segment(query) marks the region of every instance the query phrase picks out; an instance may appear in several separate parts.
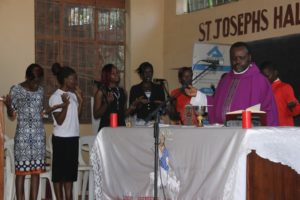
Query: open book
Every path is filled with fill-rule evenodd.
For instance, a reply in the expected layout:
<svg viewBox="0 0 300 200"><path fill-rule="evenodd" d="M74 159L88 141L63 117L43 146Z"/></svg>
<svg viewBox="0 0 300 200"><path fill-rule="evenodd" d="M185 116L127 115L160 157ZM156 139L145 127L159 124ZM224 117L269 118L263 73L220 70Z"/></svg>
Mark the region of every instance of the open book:
<svg viewBox="0 0 300 200"><path fill-rule="evenodd" d="M226 114L226 123L227 125L231 124L230 121L241 121L242 119L242 112L245 111L251 111L252 120L252 124L255 126L265 126L266 124L266 112L260 110L261 105L259 104L252 106L244 110L239 110L228 112Z"/></svg>
<svg viewBox="0 0 300 200"><path fill-rule="evenodd" d="M227 111L226 115L231 114L242 114L243 111L251 111L251 113L265 113L265 112L260 110L261 104L256 104L256 105L246 108L248 109L243 110L239 110L228 112Z"/></svg>

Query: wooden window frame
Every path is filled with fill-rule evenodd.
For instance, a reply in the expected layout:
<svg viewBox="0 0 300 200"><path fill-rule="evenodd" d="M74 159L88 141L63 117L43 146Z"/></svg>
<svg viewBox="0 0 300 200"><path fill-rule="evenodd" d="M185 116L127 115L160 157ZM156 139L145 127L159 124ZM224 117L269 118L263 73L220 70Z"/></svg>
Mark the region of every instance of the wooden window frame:
<svg viewBox="0 0 300 200"><path fill-rule="evenodd" d="M121 76L121 85L124 86L125 68L126 31L125 0L35 0L35 62L44 67L45 71L45 100L44 105L48 104L48 100L51 95L59 86L56 80L56 77L52 75L51 66L55 62L72 67L78 73L78 83L84 94L84 99L83 112L79 123L91 123L91 112L90 97L94 95L95 87L94 80L100 80L101 70L104 64L113 63L119 68ZM93 9L93 14L92 18L93 24L89 23L81 24L77 26L73 24L66 25L67 17L71 17L67 14L71 7L85 8L89 8ZM107 22L110 23L116 23L114 27L106 32L99 29L98 25L100 21L100 13L104 13L110 20L112 16L117 16L115 22ZM110 31L115 31L115 39L111 37ZM51 122L53 119L46 119L45 122ZM102 55L110 54L107 58ZM82 12L78 18L82 19Z"/></svg>

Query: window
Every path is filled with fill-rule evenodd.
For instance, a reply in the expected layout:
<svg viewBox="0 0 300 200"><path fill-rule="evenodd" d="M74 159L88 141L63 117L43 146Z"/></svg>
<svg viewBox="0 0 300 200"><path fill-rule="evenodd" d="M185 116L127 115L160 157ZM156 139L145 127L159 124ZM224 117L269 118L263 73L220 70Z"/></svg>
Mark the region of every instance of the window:
<svg viewBox="0 0 300 200"><path fill-rule="evenodd" d="M232 2L238 0L177 0L176 5L177 3L177 9L176 13L179 14L187 13L203 9L220 5Z"/></svg>
<svg viewBox="0 0 300 200"><path fill-rule="evenodd" d="M102 66L108 63L113 63L119 68L122 82L121 85L124 85L125 61L125 0L54 0L35 0L35 58L36 62L44 67L45 71L45 104L47 104L50 96L58 86L56 79L51 72L51 67L54 62L58 62L62 65L66 65L71 67L77 71L79 86L83 90L84 98L83 112L79 122L84 123L91 123L90 97L94 94L94 80L99 80L101 72Z"/></svg>

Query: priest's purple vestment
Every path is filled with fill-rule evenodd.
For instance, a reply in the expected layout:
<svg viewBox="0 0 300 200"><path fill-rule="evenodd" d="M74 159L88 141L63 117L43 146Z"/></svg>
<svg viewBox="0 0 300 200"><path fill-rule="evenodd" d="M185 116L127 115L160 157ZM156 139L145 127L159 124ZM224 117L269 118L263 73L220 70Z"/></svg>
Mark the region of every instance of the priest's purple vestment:
<svg viewBox="0 0 300 200"><path fill-rule="evenodd" d="M209 119L210 123L225 123L225 118L226 112L238 110L243 110L249 107L253 106L257 104L261 104L261 110L266 112L267 116L267 126L278 126L278 116L276 104L275 99L273 95L271 85L267 79L267 78L262 75L258 67L253 62L249 67L245 73L239 74L235 74L232 70L228 73L223 76L219 82L214 96L208 97L208 105L213 105L208 107L208 111Z"/></svg>

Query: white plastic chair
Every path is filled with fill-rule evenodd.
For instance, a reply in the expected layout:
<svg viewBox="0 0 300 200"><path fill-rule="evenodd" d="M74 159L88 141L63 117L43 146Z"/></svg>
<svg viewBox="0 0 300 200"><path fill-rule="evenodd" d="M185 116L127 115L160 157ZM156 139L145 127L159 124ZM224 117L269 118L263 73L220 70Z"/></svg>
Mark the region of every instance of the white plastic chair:
<svg viewBox="0 0 300 200"><path fill-rule="evenodd" d="M91 169L91 166L87 165L82 158L81 146L82 146L80 142L81 141L79 138L79 156L78 161L79 159L78 174L77 181L73 183L73 200L78 200L78 196L81 195L83 200L84 198L85 200L85 193L87 186L87 182L89 177L89 173ZM49 149L52 156L52 135L50 135L49 138L48 143Z"/></svg>
<svg viewBox="0 0 300 200"><path fill-rule="evenodd" d="M98 131L100 123L100 119L95 119L93 113L94 97L91 97L91 109L92 125L92 131L93 135L97 135L98 133Z"/></svg>
<svg viewBox="0 0 300 200"><path fill-rule="evenodd" d="M52 148L50 148L49 143L53 142L51 141L52 137L52 135L51 133L47 140L46 145L46 160L50 159L49 166L46 166L46 170L52 172L51 166L52 162ZM41 193L41 197L42 199L46 199L46 185L47 181L44 179L43 178L40 182ZM49 177L50 175L50 179L52 178L52 174L50 172ZM56 199L55 197L51 199ZM53 186L53 183L52 184Z"/></svg>
<svg viewBox="0 0 300 200"><path fill-rule="evenodd" d="M74 182L73 189L73 200L77 200L79 195L81 194L81 199L84 200L85 198L87 187L88 185L88 192L89 200L93 200L94 198L94 184L93 171L92 167L90 163L87 164L84 160L82 155L83 151L90 152L92 149L93 143L94 145L95 136L81 136L79 140L79 158L78 177L77 182Z"/></svg>
<svg viewBox="0 0 300 200"><path fill-rule="evenodd" d="M15 195L15 183L14 164L12 159L13 155L13 139L10 139L5 137L4 149L5 153L5 168L4 173L5 177L4 184L4 196L6 200L13 200Z"/></svg>
<svg viewBox="0 0 300 200"><path fill-rule="evenodd" d="M14 141L13 139L10 139L6 140L4 145L6 158L6 165L5 174L6 178L5 191L5 195L6 199L11 200L15 199L15 171L14 166L15 168L14 161ZM48 180L50 184L51 192L52 196L52 200L56 200L56 195L55 197L54 188L51 179L51 170L45 172L40 174L40 182L41 183ZM30 177L29 175L25 177L24 189L25 195L25 200L29 199L29 193ZM40 184L38 193L38 200L42 200L42 192L41 190L43 185L41 184Z"/></svg>

